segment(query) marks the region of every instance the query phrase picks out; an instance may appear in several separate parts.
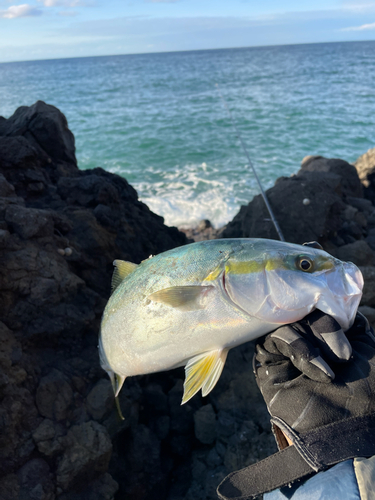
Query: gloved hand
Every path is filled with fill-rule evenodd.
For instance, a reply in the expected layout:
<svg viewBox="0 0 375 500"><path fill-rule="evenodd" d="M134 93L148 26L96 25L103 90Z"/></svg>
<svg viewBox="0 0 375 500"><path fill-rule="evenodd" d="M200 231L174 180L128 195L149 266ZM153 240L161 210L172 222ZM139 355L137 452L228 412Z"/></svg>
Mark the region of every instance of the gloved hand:
<svg viewBox="0 0 375 500"><path fill-rule="evenodd" d="M293 343L289 345L289 353L283 340L275 340L274 335L277 331L267 336L263 345L257 345L254 360L254 371L257 383L267 404L269 413L274 417L285 423L284 433L293 441L295 432L305 432L354 415L362 415L371 404L375 412L375 364L372 370L371 363L375 363L375 338L373 332L364 316L357 314L354 325L345 333L352 349L352 358L346 363L332 361L333 353L328 350L324 351L327 358L331 357L331 368L327 366L333 375L329 379L323 369L317 370L314 361L322 357L318 355L311 359L311 354L303 352L301 356L292 349ZM310 333L309 339L312 345L319 345L319 340L316 335L314 322L307 318L293 327L304 331L305 338ZM333 320L328 316L324 315L322 319ZM281 433L275 432L277 441ZM291 327L281 327L282 331ZM311 351L320 351L315 347ZM275 424L273 417L270 421ZM310 332L308 326L310 322Z"/></svg>
<svg viewBox="0 0 375 500"><path fill-rule="evenodd" d="M297 369L315 381L327 382L334 379L335 375L330 366L331 362L345 362L350 358L352 351L351 345L337 321L333 318L318 310L315 310L299 322L279 328L266 337L264 347L267 352L275 354L280 354L288 358Z"/></svg>
<svg viewBox="0 0 375 500"><path fill-rule="evenodd" d="M264 344L257 346L254 365L256 380L268 407L274 432L280 451L270 457L242 470L230 474L219 486L217 491L220 499L250 499L260 494L286 485L347 459L357 457L367 457L375 455L375 338L373 332L364 316L357 314L354 324L345 334L352 347L352 355L346 363L330 361L332 371L335 375L334 380L326 375L320 378L311 366L311 360L320 356L303 353L303 359L296 359L298 352L293 346L273 333L266 337ZM305 322L303 326L303 335L316 350L320 342L312 328L307 327ZM294 446L289 446L283 436L287 436ZM295 324L293 330L301 328L301 322L297 328Z"/></svg>

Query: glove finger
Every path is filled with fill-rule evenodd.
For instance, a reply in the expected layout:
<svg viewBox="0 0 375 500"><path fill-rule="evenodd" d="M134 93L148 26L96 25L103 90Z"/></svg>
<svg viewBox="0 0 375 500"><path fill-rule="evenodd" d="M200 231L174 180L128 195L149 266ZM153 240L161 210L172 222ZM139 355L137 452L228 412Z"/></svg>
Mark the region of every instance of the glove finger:
<svg viewBox="0 0 375 500"><path fill-rule="evenodd" d="M314 347L310 341L300 335L301 334L290 326L285 326L271 333L266 339L264 346L267 350L271 348L270 343L274 345L279 352L289 359L297 369L311 379L321 382L329 382L335 378L335 374L330 367L322 357L318 348Z"/></svg>
<svg viewBox="0 0 375 500"><path fill-rule="evenodd" d="M335 319L319 310L316 310L305 317L305 321L309 326L313 334L318 341L319 347L325 358L337 362L348 361L352 353L352 348L350 343L338 322Z"/></svg>
<svg viewBox="0 0 375 500"><path fill-rule="evenodd" d="M277 385L294 379L300 375L300 371L297 370L291 362L289 358L281 354L273 342L268 342L267 347L271 350L267 350L264 345L256 345L256 352L253 357L253 371L255 375L258 386L262 387L267 381L267 385Z"/></svg>

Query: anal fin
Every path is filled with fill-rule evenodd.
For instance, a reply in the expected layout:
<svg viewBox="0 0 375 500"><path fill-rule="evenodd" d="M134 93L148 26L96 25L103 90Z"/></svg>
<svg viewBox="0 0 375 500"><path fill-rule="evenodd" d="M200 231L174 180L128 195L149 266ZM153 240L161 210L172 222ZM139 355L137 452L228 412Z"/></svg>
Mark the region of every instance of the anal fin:
<svg viewBox="0 0 375 500"><path fill-rule="evenodd" d="M218 381L220 377L226 361L227 356L229 349L223 349L221 353L216 362L209 376L205 381L202 387L202 396L205 397L208 395L215 386Z"/></svg>
<svg viewBox="0 0 375 500"><path fill-rule="evenodd" d="M181 404L185 404L189 400L202 388L202 395L206 397L216 384L221 374L227 357L228 349L219 349L206 353L208 352L196 356L190 360L185 367L184 395Z"/></svg>

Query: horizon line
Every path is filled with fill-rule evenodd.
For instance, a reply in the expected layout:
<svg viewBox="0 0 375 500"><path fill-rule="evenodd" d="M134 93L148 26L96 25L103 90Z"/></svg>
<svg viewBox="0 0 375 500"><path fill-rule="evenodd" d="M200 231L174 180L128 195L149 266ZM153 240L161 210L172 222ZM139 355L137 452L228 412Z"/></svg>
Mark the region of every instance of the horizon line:
<svg viewBox="0 0 375 500"><path fill-rule="evenodd" d="M93 58L114 57L134 56L160 54L173 54L184 53L209 51L232 50L277 47L287 47L309 45L334 44L353 43L371 43L375 42L375 38L374 40L356 40L334 41L309 42L285 44L253 45L249 46L227 47L200 49L160 51L150 52L141 52L117 54L93 55L70 57L63 57L40 59L14 60L15 61L0 61L0 65L7 64L54 61L69 60Z"/></svg>

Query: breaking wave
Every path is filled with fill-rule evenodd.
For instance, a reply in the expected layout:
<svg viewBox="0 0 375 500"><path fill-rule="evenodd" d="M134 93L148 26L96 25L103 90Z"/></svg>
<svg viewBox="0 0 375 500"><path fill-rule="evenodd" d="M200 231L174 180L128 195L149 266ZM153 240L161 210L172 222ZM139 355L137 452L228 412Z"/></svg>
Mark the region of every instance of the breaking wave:
<svg viewBox="0 0 375 500"><path fill-rule="evenodd" d="M186 227L194 227L203 219L209 219L213 226L218 228L224 225L234 217L242 204L247 204L258 192L255 182L250 173L245 171L243 166L236 167L202 164L177 165L172 171L166 172L162 170L150 169L150 180L132 183L138 192L140 199L149 206L152 211L164 217L166 224L171 226Z"/></svg>

